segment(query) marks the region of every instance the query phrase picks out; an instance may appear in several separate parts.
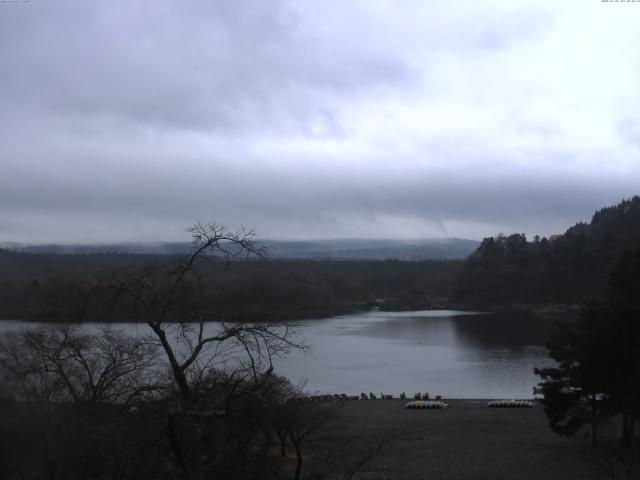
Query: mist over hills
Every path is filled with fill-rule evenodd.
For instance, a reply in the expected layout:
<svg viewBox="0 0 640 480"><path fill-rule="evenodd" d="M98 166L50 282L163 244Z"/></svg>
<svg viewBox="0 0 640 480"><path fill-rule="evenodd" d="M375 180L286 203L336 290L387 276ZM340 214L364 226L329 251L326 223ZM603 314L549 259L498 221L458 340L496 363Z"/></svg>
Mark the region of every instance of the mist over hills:
<svg viewBox="0 0 640 480"><path fill-rule="evenodd" d="M458 259L467 258L481 243L477 241L455 238L440 239L408 240L375 240L353 239L302 241L260 240L257 245L265 247L268 259L339 260L393 260L416 261L432 259ZM169 255L189 252L192 245L188 242L159 242L157 243L126 243L95 245L34 245L14 243L0 244L0 247L19 252L57 254L82 254L113 253Z"/></svg>
<svg viewBox="0 0 640 480"><path fill-rule="evenodd" d="M303 259L362 260L388 260L386 259L413 261L432 259L458 259L465 258L469 255L481 244L477 241L455 238L431 239L414 241L392 240L335 240L304 242L272 241L265 242L270 257L274 258Z"/></svg>

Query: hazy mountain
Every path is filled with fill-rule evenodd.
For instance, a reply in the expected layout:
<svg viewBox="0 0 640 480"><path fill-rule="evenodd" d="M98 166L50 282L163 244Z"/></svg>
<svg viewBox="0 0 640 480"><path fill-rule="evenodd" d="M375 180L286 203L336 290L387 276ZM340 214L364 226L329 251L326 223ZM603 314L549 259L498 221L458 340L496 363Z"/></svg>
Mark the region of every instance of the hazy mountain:
<svg viewBox="0 0 640 480"><path fill-rule="evenodd" d="M478 241L454 238L447 239L405 240L332 240L306 241L287 241L265 240L259 243L267 249L268 259L290 259L377 260L391 259L412 261L430 259L456 259L465 258L479 246ZM101 253L133 253L174 254L188 252L191 244L187 242L133 244L132 243L93 245L32 245L12 243L1 244L0 246L15 251L33 253L78 254Z"/></svg>
<svg viewBox="0 0 640 480"><path fill-rule="evenodd" d="M333 240L305 242L271 241L265 242L271 258L330 259L337 260L352 260L363 259L380 260L391 259L412 261L430 259L458 259L467 257L479 246L479 242L465 239L451 238L447 239L431 239L414 241L392 240Z"/></svg>

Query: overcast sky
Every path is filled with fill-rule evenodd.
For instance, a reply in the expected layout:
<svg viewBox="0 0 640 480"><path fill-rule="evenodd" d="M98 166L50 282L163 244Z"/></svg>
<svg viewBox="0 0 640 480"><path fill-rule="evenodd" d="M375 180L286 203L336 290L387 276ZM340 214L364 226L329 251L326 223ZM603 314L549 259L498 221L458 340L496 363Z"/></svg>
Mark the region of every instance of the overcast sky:
<svg viewBox="0 0 640 480"><path fill-rule="evenodd" d="M562 232L578 220L589 220L594 210L640 192L640 3L607 3L600 0L506 1L307 1L287 0L162 1L34 1L0 3L0 241L39 242L90 242L187 240L183 228L197 220L255 229L260 238L404 238L463 237L477 239L503 232L547 235Z"/></svg>

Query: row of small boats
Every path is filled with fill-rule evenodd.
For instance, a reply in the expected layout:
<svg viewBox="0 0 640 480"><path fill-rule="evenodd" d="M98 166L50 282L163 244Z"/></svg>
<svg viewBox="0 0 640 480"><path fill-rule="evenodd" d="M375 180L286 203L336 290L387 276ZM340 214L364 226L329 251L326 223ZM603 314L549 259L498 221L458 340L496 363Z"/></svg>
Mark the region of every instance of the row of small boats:
<svg viewBox="0 0 640 480"><path fill-rule="evenodd" d="M441 401L412 400L405 404L405 408L410 409L445 409L449 407L448 404Z"/></svg>
<svg viewBox="0 0 640 480"><path fill-rule="evenodd" d="M488 402L487 406L491 408L530 408L535 406L535 402L524 400L515 400L494 400Z"/></svg>
<svg viewBox="0 0 640 480"><path fill-rule="evenodd" d="M509 400L492 400L487 403L487 407L492 408L530 408L535 406L535 403L527 400L516 400L513 399ZM441 401L413 400L405 403L405 408L410 409L444 409L449 408L448 404Z"/></svg>

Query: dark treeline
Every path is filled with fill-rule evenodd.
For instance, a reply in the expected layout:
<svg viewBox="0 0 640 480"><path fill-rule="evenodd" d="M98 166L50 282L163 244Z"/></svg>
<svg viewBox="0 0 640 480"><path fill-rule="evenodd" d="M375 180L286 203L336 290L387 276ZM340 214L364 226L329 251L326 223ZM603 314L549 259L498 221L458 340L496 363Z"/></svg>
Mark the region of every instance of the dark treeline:
<svg viewBox="0 0 640 480"><path fill-rule="evenodd" d="M489 306L512 304L580 303L587 298L604 296L606 292L608 275L621 255L640 244L640 197L636 196L615 206L604 208L595 213L590 223L579 223L570 228L559 238L534 238L531 242L522 234L500 235L494 238L486 238L466 262L454 290L454 301L470 305Z"/></svg>
<svg viewBox="0 0 640 480"><path fill-rule="evenodd" d="M335 398L310 398L285 379L275 374L263 349L301 348L274 326L236 325L217 331L214 337L203 338L217 347L192 352L176 369L170 369L167 354L178 355L180 346L163 349L152 333L146 338L128 336L108 325L90 335L76 325L53 324L6 334L0 340L0 479L191 479L214 478L259 479L350 478L390 439L389 435L369 439L354 438L340 428L342 403ZM190 328L178 326L183 347L198 339ZM160 321L151 322L158 331L177 333ZM216 362L234 356L232 366L221 369Z"/></svg>
<svg viewBox="0 0 640 480"><path fill-rule="evenodd" d="M212 367L213 354L203 350L185 370L187 382L185 392L180 388L170 370L163 367L163 350L151 341L144 343L108 327L88 336L76 326L55 324L8 334L0 341L0 479L76 479L250 479L351 478L393 438L394 432L364 439L343 431L341 411L345 398L310 397L260 362L259 349L277 344L276 338L251 344L243 361L223 370ZM271 327L234 327L220 332L227 339L216 342L224 348L238 346L254 333L274 331Z"/></svg>
<svg viewBox="0 0 640 480"><path fill-rule="evenodd" d="M455 280L462 266L462 261L335 261L251 259L225 261L224 257L201 265L202 275L207 277L206 287L201 293L202 309L210 320L223 319L297 318L346 312L378 305L388 308L424 308L447 303ZM91 321L113 320L118 321L136 321L136 312L123 307L121 301L117 309L112 308L112 292L99 288L118 274L149 269L164 270L182 257L173 255L116 254L85 254L81 255L31 254L0 250L0 318L40 320Z"/></svg>
<svg viewBox="0 0 640 480"><path fill-rule="evenodd" d="M606 292L607 276L620 256L640 243L640 196L595 213L590 223L578 223L556 238L535 238L530 241L521 234L484 239L479 248L466 260L383 261L363 260L335 261L326 260L240 259L225 260L224 256L201 267L203 275L207 276L206 288L199 292L202 310L208 319L272 319L312 317L346 312L378 305L390 309L426 308L450 305L490 308L509 305L578 304L587 298L602 297ZM166 268L182 257L178 255L126 254L119 253L67 254L34 254L0 250L0 318L69 321L94 320L136 321L137 312L122 305L113 310L111 293L98 288L122 272Z"/></svg>
<svg viewBox="0 0 640 480"><path fill-rule="evenodd" d="M205 326L206 316L202 293L208 291L206 270L211 267L210 260L228 252L225 242L232 242L240 254L260 255L250 233L229 231L219 226L195 224L190 230L194 240L192 252L185 258L166 259L162 267L124 269L114 274L108 284L100 284L97 290L113 292L114 305L136 315L147 335L127 336L109 323L94 331L85 326L55 323L8 333L0 339L0 479L207 479L285 479L318 478L351 478L379 451L390 435L374 439L353 438L340 429L339 404L347 395L313 400L274 371L272 359L307 347L298 340L295 328L283 322L259 322L225 323Z"/></svg>
<svg viewBox="0 0 640 480"><path fill-rule="evenodd" d="M573 436L582 431L589 436L595 449L592 460L612 478L632 479L640 468L640 441L637 434L637 422L640 417L640 247L634 252L625 252L613 269L608 282L608 295L602 299L592 299L583 306L579 318L574 322L559 322L546 343L550 354L556 365L536 370L542 379L540 386L544 396L543 403L552 430L560 435Z"/></svg>

